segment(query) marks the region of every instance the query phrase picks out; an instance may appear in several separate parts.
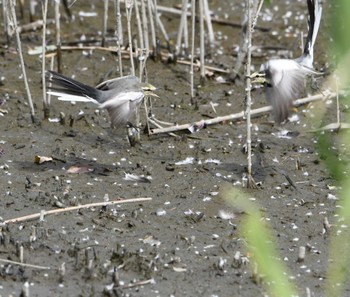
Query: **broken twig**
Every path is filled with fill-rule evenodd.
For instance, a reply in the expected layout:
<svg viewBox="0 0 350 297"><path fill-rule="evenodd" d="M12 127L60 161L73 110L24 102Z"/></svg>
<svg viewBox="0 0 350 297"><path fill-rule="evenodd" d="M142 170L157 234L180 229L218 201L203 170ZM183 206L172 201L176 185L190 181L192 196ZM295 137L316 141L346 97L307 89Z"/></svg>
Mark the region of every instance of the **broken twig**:
<svg viewBox="0 0 350 297"><path fill-rule="evenodd" d="M168 127L156 129L152 129L150 132L150 135L154 135L156 134L174 132L188 129L194 125L199 127L204 125L206 126L215 124L227 121L233 121L241 119L245 116L245 112L241 110L241 112L224 116L220 116L212 119L200 120L194 123L189 123L180 125L176 125ZM323 94L319 94L304 98L299 99L294 101L294 106L299 106L308 103L325 99L331 99L336 97L336 93L331 93L326 95ZM272 106L267 106L251 110L251 115L257 115L268 112L272 110Z"/></svg>
<svg viewBox="0 0 350 297"><path fill-rule="evenodd" d="M88 208L111 205L128 203L137 202L143 202L152 200L152 198L134 198L132 199L124 199L118 200L93 203L82 205L64 208L60 209L56 209L47 211L42 211L38 213L33 214L12 219L6 220L1 224L17 223L21 222L35 219L39 218L43 215L48 215L61 213L66 212Z"/></svg>

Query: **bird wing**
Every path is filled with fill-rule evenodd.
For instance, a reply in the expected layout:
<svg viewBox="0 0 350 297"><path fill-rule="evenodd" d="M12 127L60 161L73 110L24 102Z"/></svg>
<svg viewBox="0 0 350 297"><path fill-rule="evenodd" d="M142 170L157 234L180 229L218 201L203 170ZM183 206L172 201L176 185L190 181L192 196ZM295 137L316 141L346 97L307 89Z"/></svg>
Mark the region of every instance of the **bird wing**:
<svg viewBox="0 0 350 297"><path fill-rule="evenodd" d="M137 92L124 92L117 94L110 99L100 104L99 108L103 108L107 109L111 119L112 126L117 127L122 126L120 125L125 125L130 118L135 112L137 108L137 105L141 103L144 97L143 91Z"/></svg>
<svg viewBox="0 0 350 297"><path fill-rule="evenodd" d="M125 92L117 93L113 96L110 96L109 99L100 104L99 108L105 108L116 107L130 101L132 102L134 101L137 103L141 103L141 102L144 97L144 95L142 91L136 91L134 92Z"/></svg>
<svg viewBox="0 0 350 297"><path fill-rule="evenodd" d="M267 97L273 108L273 114L276 122L280 123L287 119L290 113L290 110L293 105L293 100L299 98L305 87L305 80L306 76L317 72L312 69L299 64L292 60L276 60L278 63L269 63L269 69L271 76L270 86L266 88Z"/></svg>
<svg viewBox="0 0 350 297"><path fill-rule="evenodd" d="M111 119L112 127L116 127L117 128L123 126L125 126L129 119L130 119L131 115L133 115L134 111L129 101L126 101L121 104L120 105L107 108L109 114Z"/></svg>
<svg viewBox="0 0 350 297"><path fill-rule="evenodd" d="M134 76L123 76L125 77L121 77L108 80L103 82L96 86L96 90L97 89L105 91L113 89L121 90L121 89L125 90L129 90L131 88L137 88L137 87L140 82L138 77Z"/></svg>

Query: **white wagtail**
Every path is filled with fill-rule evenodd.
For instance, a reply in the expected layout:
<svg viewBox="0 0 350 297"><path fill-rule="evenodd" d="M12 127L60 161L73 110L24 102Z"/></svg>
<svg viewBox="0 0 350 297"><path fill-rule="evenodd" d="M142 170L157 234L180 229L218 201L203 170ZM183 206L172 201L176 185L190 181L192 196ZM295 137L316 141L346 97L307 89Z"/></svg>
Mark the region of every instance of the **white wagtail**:
<svg viewBox="0 0 350 297"><path fill-rule="evenodd" d="M302 56L296 59L271 59L261 66L259 73L252 74L253 82L258 82L264 84L268 101L273 106L273 115L276 123L279 124L287 119L290 114L291 109L293 105L293 99L298 99L305 87L305 80L308 75L318 75L322 74L313 69L313 50L320 24L322 13L322 7L319 2L319 0L307 0L309 14L308 25L308 33L306 42Z"/></svg>
<svg viewBox="0 0 350 297"><path fill-rule="evenodd" d="M145 96L153 96L158 97L153 91L157 90L153 85L146 83L141 83L138 77L134 76L126 76L105 81L95 87L89 86L75 80L53 71L48 71L48 75L49 81L53 85L48 87L49 89L48 95L49 94L57 96L59 100L79 102L91 102L97 104L101 108L107 109L111 119L112 126L118 128L126 125L137 109L142 102Z"/></svg>

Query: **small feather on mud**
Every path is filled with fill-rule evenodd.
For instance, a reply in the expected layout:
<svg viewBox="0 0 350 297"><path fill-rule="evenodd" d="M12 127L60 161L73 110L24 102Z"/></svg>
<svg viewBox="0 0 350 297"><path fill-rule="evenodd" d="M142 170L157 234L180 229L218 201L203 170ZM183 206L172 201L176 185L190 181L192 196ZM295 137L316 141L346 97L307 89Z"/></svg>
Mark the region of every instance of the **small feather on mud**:
<svg viewBox="0 0 350 297"><path fill-rule="evenodd" d="M225 210L219 210L218 213L218 217L224 220L230 220L234 218L235 218L235 214L232 213Z"/></svg>
<svg viewBox="0 0 350 297"><path fill-rule="evenodd" d="M133 174L131 174L124 172L125 175L123 179L127 181L135 182L146 183L151 183L151 177L146 177L142 175L140 176Z"/></svg>

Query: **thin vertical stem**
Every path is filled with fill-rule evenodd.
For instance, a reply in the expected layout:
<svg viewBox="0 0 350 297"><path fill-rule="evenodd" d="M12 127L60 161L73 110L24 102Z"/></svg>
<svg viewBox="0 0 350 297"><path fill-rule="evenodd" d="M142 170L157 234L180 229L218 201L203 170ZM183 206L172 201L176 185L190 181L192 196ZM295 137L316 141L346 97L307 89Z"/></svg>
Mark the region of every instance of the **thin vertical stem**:
<svg viewBox="0 0 350 297"><path fill-rule="evenodd" d="M148 58L146 49L141 49L141 53L139 57L140 72L139 76L141 81L147 81L147 71L146 66L147 58Z"/></svg>
<svg viewBox="0 0 350 297"><path fill-rule="evenodd" d="M134 2L136 18L138 30L138 34L139 38L140 48L143 49L144 47L144 40L143 36L142 23L141 21L139 9L137 0L134 1Z"/></svg>
<svg viewBox="0 0 350 297"><path fill-rule="evenodd" d="M131 30L131 23L132 9L134 5L134 0L125 0L126 11L127 21L128 41L129 45L129 51L131 66L131 75L135 75L134 59L133 54L133 46ZM139 108L136 108L135 113L136 130L134 127L128 127L128 139L131 146L134 146L140 139L140 132L138 128L140 125L140 119ZM137 5L136 1L135 3L135 7Z"/></svg>
<svg viewBox="0 0 350 297"><path fill-rule="evenodd" d="M46 75L45 77L46 69L46 32L47 18L47 14L48 0L43 0L42 3L43 24L42 47L42 81L43 101L44 117L45 119L49 118L50 114L50 108L49 103L47 99L46 88Z"/></svg>
<svg viewBox="0 0 350 297"><path fill-rule="evenodd" d="M159 17L158 12L157 0L153 0L153 2L151 2L152 6L152 10L154 14L155 18L155 24L156 42L156 57L160 57L158 58L161 59L161 47L159 39L159 29L162 30L162 33L168 45L169 43L169 39L166 32L165 32L164 28L161 28L162 23L161 22Z"/></svg>
<svg viewBox="0 0 350 297"><path fill-rule="evenodd" d="M245 114L246 118L247 140L247 170L248 178L247 187L255 189L256 185L252 176L252 163L251 140L251 106L252 102L251 97L251 64L252 42L252 27L251 0L246 0L247 18L247 36L246 34L247 40L247 50L246 75L246 85L245 89L246 93L246 109Z"/></svg>
<svg viewBox="0 0 350 297"><path fill-rule="evenodd" d="M108 22L108 12L109 0L104 0L104 10L103 23L102 40L102 44L101 42L102 47L104 47L106 43L107 26Z"/></svg>
<svg viewBox="0 0 350 297"><path fill-rule="evenodd" d="M233 76L234 79L238 77L240 75L240 71L243 65L243 63L247 54L247 44L246 40L247 32L247 16L248 15L244 14L242 20L242 29L241 33L239 50L237 56L235 64L233 71L234 77Z"/></svg>
<svg viewBox="0 0 350 297"><path fill-rule="evenodd" d="M247 29L247 15L245 14L243 15L242 24L242 30L240 43L239 50L236 61L233 71L234 76L232 77L233 79L237 78L240 74L240 70L246 57L247 53L247 45L246 41ZM252 22L252 30L253 30L257 22L258 17L264 0L259 0L259 4L258 2L254 2L253 5L253 11L255 15Z"/></svg>
<svg viewBox="0 0 350 297"><path fill-rule="evenodd" d="M208 2L208 0L203 0L203 8L206 22L208 31L209 43L211 47L214 47L215 42L215 38L212 24L211 19L209 7Z"/></svg>
<svg viewBox="0 0 350 297"><path fill-rule="evenodd" d="M264 2L264 0L259 0L258 4L256 1L254 4L254 13L255 15L252 21L252 30L254 30L254 28L256 25L258 18L260 12L263 4Z"/></svg>
<svg viewBox="0 0 350 297"><path fill-rule="evenodd" d="M52 55L51 57L50 66L50 70L53 71L54 69L55 56ZM47 101L50 106L51 98L51 94L47 94ZM49 84L49 87L53 86L52 85L51 81Z"/></svg>
<svg viewBox="0 0 350 297"><path fill-rule="evenodd" d="M153 55L155 55L156 47L156 34L155 29L154 20L151 7L151 0L147 0L148 8L149 19L151 31L151 35L152 45Z"/></svg>
<svg viewBox="0 0 350 297"><path fill-rule="evenodd" d="M199 0L199 5L200 33L200 75L201 85L204 85L205 81L205 42L204 37L205 39L204 30L204 5L203 1L205 0Z"/></svg>
<svg viewBox="0 0 350 297"><path fill-rule="evenodd" d="M155 28L159 28L163 35L163 36L169 46L169 43L170 39L168 35L160 18L159 17L157 9L157 4L156 0L154 0L154 2L152 8L154 13L156 17L156 23L157 27Z"/></svg>
<svg viewBox="0 0 350 297"><path fill-rule="evenodd" d="M144 2L144 0L142 0L141 3L141 13L143 29L144 43L144 47L146 51L146 55L148 58L149 54L149 46L148 29L148 24L146 10Z"/></svg>
<svg viewBox="0 0 350 297"><path fill-rule="evenodd" d="M187 8L188 0L182 0L182 10L180 22L177 36L176 49L175 53L177 57L181 51L182 45L182 38L187 18Z"/></svg>
<svg viewBox="0 0 350 297"><path fill-rule="evenodd" d="M190 70L191 80L191 104L193 104L194 98L194 61L195 43L195 12L196 0L192 0L191 3L192 7L191 11L192 21L192 26L191 30L192 34L191 39L191 66Z"/></svg>
<svg viewBox="0 0 350 297"><path fill-rule="evenodd" d="M129 45L129 51L131 67L131 75L135 75L134 59L133 54L132 38L131 29L131 19L133 4L133 0L127 0L125 1L126 7L127 22L127 26Z"/></svg>
<svg viewBox="0 0 350 297"><path fill-rule="evenodd" d="M251 112L251 77L250 79L251 72L251 68L250 70L251 64L251 5L250 0L247 0L247 12L248 16L247 25L247 41L246 39L247 47L247 52L246 75L246 111L245 111L247 130L247 143L248 157L247 155L248 163L248 175L252 175L251 149L251 116L250 118Z"/></svg>
<svg viewBox="0 0 350 297"><path fill-rule="evenodd" d="M28 102L30 109L31 117L33 123L35 120L35 112L31 94L27 77L26 72L23 55L22 51L21 42L18 25L17 26L17 21L15 9L15 0L10 0L9 2L10 6L11 18L11 22L15 32L16 36L18 53L19 53L20 61L23 77L24 82L27 95Z"/></svg>
<svg viewBox="0 0 350 297"><path fill-rule="evenodd" d="M10 38L9 34L8 21L8 11L7 9L8 5L7 1L9 0L3 0L2 2L3 16L3 20L4 32L6 39L7 44L9 44Z"/></svg>
<svg viewBox="0 0 350 297"><path fill-rule="evenodd" d="M121 20L120 5L120 0L115 0L114 5L115 3L115 12L116 24L116 28L115 33L117 46L118 56L119 71L121 78L123 75L122 61L121 50L121 45L123 41L122 36Z"/></svg>
<svg viewBox="0 0 350 297"><path fill-rule="evenodd" d="M33 22L34 20L36 5L37 5L36 1L28 1L29 3L29 12L30 22Z"/></svg>
<svg viewBox="0 0 350 297"><path fill-rule="evenodd" d="M56 33L56 37L57 55L57 71L60 72L61 72L61 61L62 55L61 50L61 46L60 27L60 14L59 10L60 4L60 0L56 0L55 3L55 15Z"/></svg>
<svg viewBox="0 0 350 297"><path fill-rule="evenodd" d="M188 53L189 44L188 35L188 25L187 14L184 20L184 28L183 32L184 36L184 50L186 56ZM188 7L188 1L186 0L186 7ZM187 13L187 8L186 10L186 15Z"/></svg>

